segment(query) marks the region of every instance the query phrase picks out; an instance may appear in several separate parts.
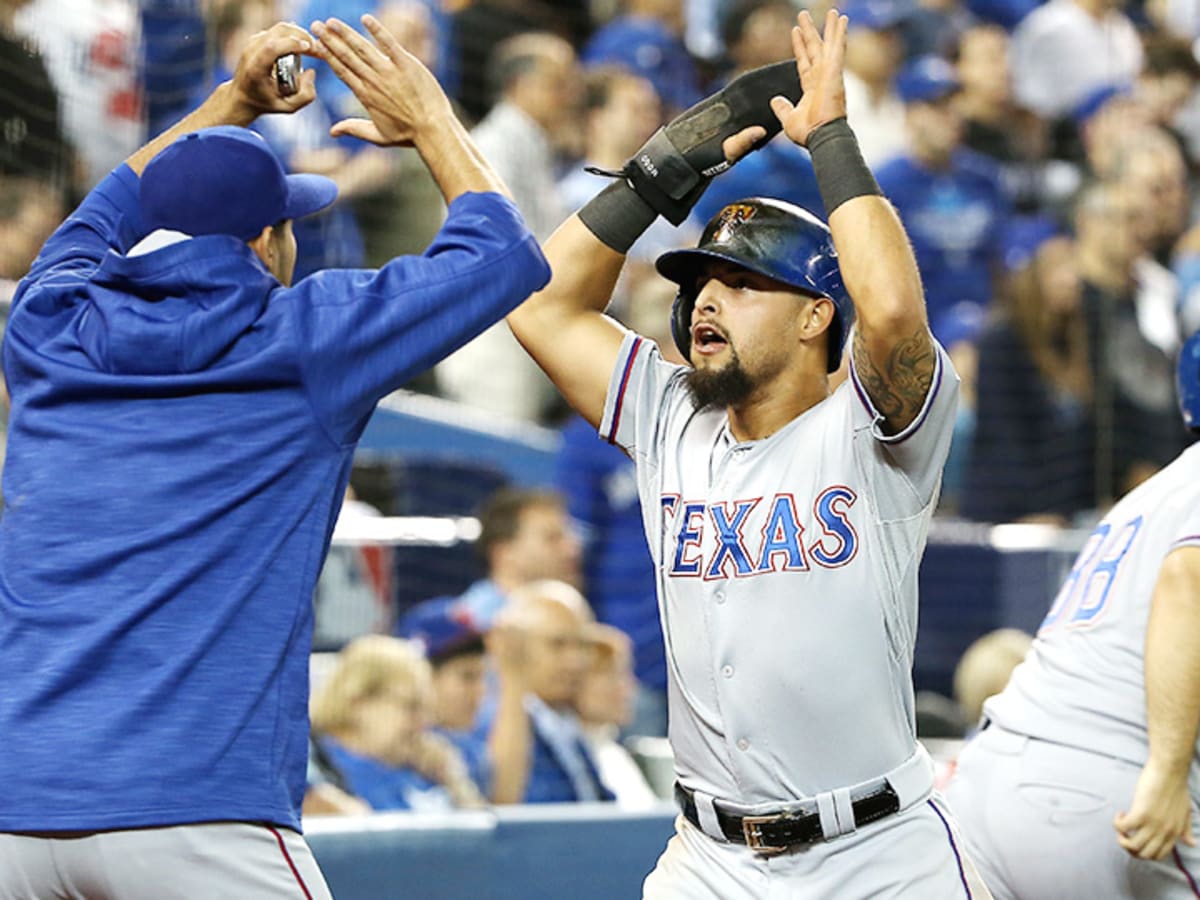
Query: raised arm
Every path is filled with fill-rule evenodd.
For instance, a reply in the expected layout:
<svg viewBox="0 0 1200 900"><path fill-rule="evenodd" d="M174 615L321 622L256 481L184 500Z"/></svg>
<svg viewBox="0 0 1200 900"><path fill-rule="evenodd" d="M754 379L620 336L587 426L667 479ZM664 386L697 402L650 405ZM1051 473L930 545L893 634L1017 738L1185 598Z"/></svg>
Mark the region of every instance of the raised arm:
<svg viewBox="0 0 1200 900"><path fill-rule="evenodd" d="M1121 813L1113 820L1120 844L1129 854L1144 859L1163 859L1179 841L1195 847L1188 777L1195 756L1197 735L1200 728L1200 547L1184 546L1169 552L1162 565L1151 603L1144 654L1149 755L1138 780L1129 811Z"/></svg>
<svg viewBox="0 0 1200 900"><path fill-rule="evenodd" d="M266 113L292 113L308 105L315 97L315 72L306 69L301 75L296 93L286 97L280 94L275 82L274 65L277 58L291 54L311 54L312 42L308 33L294 24L280 23L251 37L243 50L232 79L217 86L203 104L178 123L153 139L125 160L135 174L140 175L154 157L181 136L204 128L222 125L248 126L260 115Z"/></svg>
<svg viewBox="0 0 1200 900"><path fill-rule="evenodd" d="M683 220L712 177L780 130L768 104L771 96L783 92L798 100L800 89L790 65L781 63L748 72L717 93L690 108L658 132L625 164L620 179L605 189L553 234L543 249L554 273L550 284L507 317L513 333L576 410L595 426L602 417L609 382L626 330L603 314L629 248L659 213L676 225Z"/></svg>
<svg viewBox="0 0 1200 900"><path fill-rule="evenodd" d="M801 12L791 38L804 93L798 105L777 97L771 105L791 140L809 148L826 209L844 283L854 303L857 320L852 351L855 371L890 433L897 433L912 423L921 409L932 382L937 357L928 325L923 292L913 251L895 210L880 191L862 160L855 138L847 123L843 63L848 18L830 9L821 36L807 12Z"/></svg>
<svg viewBox="0 0 1200 900"><path fill-rule="evenodd" d="M373 44L337 18L311 24L318 40L313 52L327 61L336 75L350 88L370 117L339 120L330 130L333 136L349 135L380 146L411 146L417 149L448 204L466 192L495 192L511 198L506 185L475 146L434 76L373 16L364 15L361 21L374 40Z"/></svg>

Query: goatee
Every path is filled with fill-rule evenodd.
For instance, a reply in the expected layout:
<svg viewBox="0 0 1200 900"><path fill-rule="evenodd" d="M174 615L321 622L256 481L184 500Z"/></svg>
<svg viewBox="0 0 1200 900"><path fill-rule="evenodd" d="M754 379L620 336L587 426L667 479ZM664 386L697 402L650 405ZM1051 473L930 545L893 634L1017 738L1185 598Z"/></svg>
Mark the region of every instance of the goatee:
<svg viewBox="0 0 1200 900"><path fill-rule="evenodd" d="M736 352L731 350L731 359L727 364L716 370L704 370L693 368L687 373L686 384L696 409L700 410L712 407L722 409L731 406L736 406L748 399L754 388L754 383L741 364Z"/></svg>

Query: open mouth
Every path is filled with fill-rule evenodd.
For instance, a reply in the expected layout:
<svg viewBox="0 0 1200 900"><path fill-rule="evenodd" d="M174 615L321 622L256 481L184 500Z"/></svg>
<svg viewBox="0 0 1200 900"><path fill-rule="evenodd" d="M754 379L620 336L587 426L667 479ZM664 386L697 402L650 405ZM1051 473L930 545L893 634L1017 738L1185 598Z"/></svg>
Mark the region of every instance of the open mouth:
<svg viewBox="0 0 1200 900"><path fill-rule="evenodd" d="M728 343L726 336L715 326L710 323L699 323L692 328L692 345L700 354L711 354L716 353L723 349Z"/></svg>

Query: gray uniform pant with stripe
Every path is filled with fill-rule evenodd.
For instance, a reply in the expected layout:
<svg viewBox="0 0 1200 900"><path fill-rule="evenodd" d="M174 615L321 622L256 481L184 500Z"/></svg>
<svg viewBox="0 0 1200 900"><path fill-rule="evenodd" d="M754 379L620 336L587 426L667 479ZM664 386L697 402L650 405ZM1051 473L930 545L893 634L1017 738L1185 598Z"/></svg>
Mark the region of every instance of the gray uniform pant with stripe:
<svg viewBox="0 0 1200 900"><path fill-rule="evenodd" d="M0 900L206 900L215 898L278 900L331 900L331 895L304 838L293 830L268 825L244 823L206 823L155 828L47 834L0 833Z"/></svg>

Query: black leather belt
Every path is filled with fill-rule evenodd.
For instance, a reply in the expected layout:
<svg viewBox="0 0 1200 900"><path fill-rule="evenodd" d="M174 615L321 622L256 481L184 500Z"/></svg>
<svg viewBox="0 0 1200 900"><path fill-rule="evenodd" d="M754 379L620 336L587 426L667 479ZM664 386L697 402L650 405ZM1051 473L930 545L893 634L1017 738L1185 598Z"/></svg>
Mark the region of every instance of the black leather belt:
<svg viewBox="0 0 1200 900"><path fill-rule="evenodd" d="M784 811L774 814L751 816L738 816L724 812L714 806L718 823L726 839L733 843L743 844L755 849L783 849L793 845L813 843L825 839L819 813L796 813ZM899 811L900 806L898 797L891 785L885 782L882 788L851 802L851 806L857 827L878 820ZM694 825L701 828L692 791L676 782L674 789L675 798L684 816Z"/></svg>

